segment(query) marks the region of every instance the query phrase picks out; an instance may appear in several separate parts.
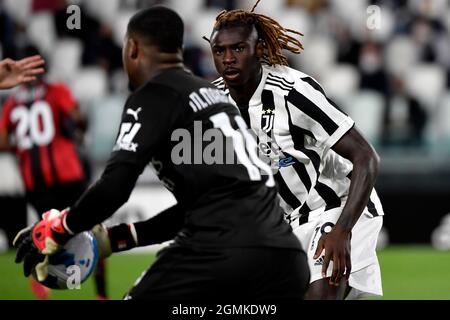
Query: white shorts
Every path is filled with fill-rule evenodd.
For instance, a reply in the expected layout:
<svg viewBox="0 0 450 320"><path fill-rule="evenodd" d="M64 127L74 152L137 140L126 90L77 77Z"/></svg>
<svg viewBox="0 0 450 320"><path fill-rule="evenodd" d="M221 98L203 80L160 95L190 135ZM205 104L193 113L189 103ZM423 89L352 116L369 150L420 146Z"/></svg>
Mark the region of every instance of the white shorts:
<svg viewBox="0 0 450 320"><path fill-rule="evenodd" d="M352 270L349 279L349 284L352 289L348 297L352 299L359 299L383 296L380 267L376 253L377 239L383 223L383 216L371 217L367 211L363 213L352 230L351 249L351 254ZM338 219L344 206L324 212L323 208L313 211L310 213L308 222L299 226L297 220L293 231L299 239L303 248L307 254L311 275L310 283L318 280L322 278L322 267L321 260L323 254L317 260L313 258L320 238L323 232L329 232ZM327 277L331 277L333 264L331 261L327 271Z"/></svg>

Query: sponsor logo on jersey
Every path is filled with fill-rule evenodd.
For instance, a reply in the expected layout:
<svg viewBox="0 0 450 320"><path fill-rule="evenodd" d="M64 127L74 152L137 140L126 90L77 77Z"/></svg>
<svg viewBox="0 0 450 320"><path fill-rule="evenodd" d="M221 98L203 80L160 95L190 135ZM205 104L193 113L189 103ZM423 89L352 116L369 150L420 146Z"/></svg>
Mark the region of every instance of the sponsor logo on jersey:
<svg viewBox="0 0 450 320"><path fill-rule="evenodd" d="M286 157L288 158L281 159L279 160L279 164L278 162L280 168L285 167L293 166L292 165L296 162L294 158L292 157Z"/></svg>
<svg viewBox="0 0 450 320"><path fill-rule="evenodd" d="M126 112L126 114L131 115L134 117L135 121L138 121L138 118L139 114L142 110L142 108L138 108L137 110L134 110L130 108L128 108Z"/></svg>
<svg viewBox="0 0 450 320"><path fill-rule="evenodd" d="M139 131L142 125L139 123L134 123L124 122L121 126L119 135L115 145L113 151L125 150L131 152L137 152L138 144L133 142L136 135Z"/></svg>
<svg viewBox="0 0 450 320"><path fill-rule="evenodd" d="M316 237L318 232L320 229L320 227L316 227L313 238L313 240L311 244L310 251L314 250L315 248Z"/></svg>
<svg viewBox="0 0 450 320"><path fill-rule="evenodd" d="M323 265L324 261L324 256L319 257L314 264L314 266L316 266Z"/></svg>

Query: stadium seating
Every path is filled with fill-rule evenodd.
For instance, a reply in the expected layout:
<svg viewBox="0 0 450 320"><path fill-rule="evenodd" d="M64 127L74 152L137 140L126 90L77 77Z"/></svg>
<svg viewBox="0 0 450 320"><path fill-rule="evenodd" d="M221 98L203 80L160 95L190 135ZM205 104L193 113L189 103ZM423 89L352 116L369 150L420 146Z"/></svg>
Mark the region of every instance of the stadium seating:
<svg viewBox="0 0 450 320"><path fill-rule="evenodd" d="M106 73L102 68L98 67L90 67L81 69L73 78L70 82L70 85L76 98L77 99L83 102L100 97L106 96L108 89L108 84L107 80Z"/></svg>
<svg viewBox="0 0 450 320"><path fill-rule="evenodd" d="M89 153L92 157L98 161L105 161L111 152L117 132L120 121L121 115L126 98L126 96L116 95L111 95L106 97L99 97L90 100L87 109L87 114L90 120L89 126L90 126L87 137L87 145Z"/></svg>
<svg viewBox="0 0 450 320"><path fill-rule="evenodd" d="M410 0L407 1L409 9L416 14L421 14L428 17L433 18L437 18L442 16L445 12L448 5L448 0L434 0L430 1L418 0Z"/></svg>
<svg viewBox="0 0 450 320"><path fill-rule="evenodd" d="M368 35L372 39L378 42L384 43L389 41L395 27L395 18L391 10L385 7L380 7L379 11L380 15L380 19L379 23L378 28L367 30L366 26L369 21L365 18L370 14L375 14L371 11L369 11L363 16L364 18L363 25L358 25L359 29L353 31L358 34L364 37Z"/></svg>
<svg viewBox="0 0 450 320"><path fill-rule="evenodd" d="M268 13L268 14L273 16L274 19L278 21L282 21L284 27L287 28L298 31L304 34L304 38L301 38L302 43L307 43L309 39L310 32L312 28L311 23L312 25L312 19L309 14L302 9L298 7L288 8L283 7L278 11L274 14Z"/></svg>
<svg viewBox="0 0 450 320"><path fill-rule="evenodd" d="M204 2L203 0L191 0L187 1L171 0L167 0L165 5L173 9L178 12L187 25L188 25L197 20L197 18L201 16L200 12L202 11Z"/></svg>
<svg viewBox="0 0 450 320"><path fill-rule="evenodd" d="M31 15L31 5L33 0L3 0L4 6L8 13L18 22L24 25L26 25Z"/></svg>
<svg viewBox="0 0 450 320"><path fill-rule="evenodd" d="M328 96L334 99L338 102L340 102L349 97L354 95L358 88L359 88L360 76L357 70L354 66L347 64L340 64L330 67L327 72L327 73L322 76L322 85Z"/></svg>
<svg viewBox="0 0 450 320"><path fill-rule="evenodd" d="M284 7L284 1L261 1L258 5L256 11L256 12L270 15L279 11L283 9ZM239 0L237 1L239 9L240 8L244 9L249 10L253 7L256 2L255 0Z"/></svg>
<svg viewBox="0 0 450 320"><path fill-rule="evenodd" d="M357 127L369 141L374 144L378 144L381 136L382 125L384 109L385 107L382 95L374 91L362 91L352 96L345 100L342 106L348 114L355 122Z"/></svg>
<svg viewBox="0 0 450 320"><path fill-rule="evenodd" d="M433 64L416 64L418 65L411 66L405 75L406 89L409 94L414 97L426 107L430 114L437 107L445 88L446 80L445 72L440 65Z"/></svg>
<svg viewBox="0 0 450 320"><path fill-rule="evenodd" d="M418 54L415 46L411 38L404 36L396 36L387 45L385 50L386 68L388 72L395 75L402 76L406 73L408 69L418 62Z"/></svg>
<svg viewBox="0 0 450 320"><path fill-rule="evenodd" d="M205 53L210 51L210 47L207 41L203 40L203 36L210 37L216 18L218 14L221 10L216 8L209 9L204 9L200 15L196 18L195 23L189 24L189 28L190 32L187 38L187 44L197 46L201 48L205 51Z"/></svg>
<svg viewBox="0 0 450 320"><path fill-rule="evenodd" d="M401 4L397 3L375 2L381 9L381 29L367 30L368 7L374 1L364 0L333 0L311 14L301 0L294 6L287 6L285 1L264 0L259 3L256 12L272 17L286 27L302 32L306 35L300 39L306 48L300 55L288 54L291 65L312 76L321 83L328 95L353 116L365 134L374 142L379 135L380 97L372 92L357 92L360 79L357 65L342 64L337 60L342 52L341 43L332 35L337 35L343 30L349 30L353 39L365 44L368 39L376 40L384 57L384 71L405 80L406 91L425 105L430 116L430 123L426 126L427 141L450 140L448 106L450 102L446 88L445 61L439 58L447 52L438 50L438 57L433 61L425 60L414 41L405 21L398 17L400 11L407 15L417 14L437 20L450 31L450 8L447 0L412 0ZM74 38L57 38L52 13L44 10L33 12L33 0L3 0L3 7L13 20L26 27L26 35L32 44L37 45L47 59L47 75L51 81L63 81L69 83L83 107L89 108L91 99L108 98L110 87L113 95L127 94L125 75L118 69L107 77L101 65L87 66L82 64L83 42ZM179 12L186 24L185 47L194 49L190 58L204 76L211 77L215 72L208 44L201 37L209 36L216 16L222 9L216 6L206 7L206 0L177 0L155 1L125 0L70 0L67 4L77 4L101 24L111 25L115 44L122 46L127 24L135 10L157 2L172 8ZM401 127L407 120L407 108L399 96L392 111L395 126ZM251 9L256 0L235 0L235 8ZM11 91L0 92L0 99L4 99ZM445 33L439 43L445 47ZM14 39L24 39L21 34ZM367 121L365 114L371 115ZM437 46L436 40L432 45Z"/></svg>
<svg viewBox="0 0 450 320"><path fill-rule="evenodd" d="M321 81L322 75L323 77L334 64L336 60L337 52L336 44L332 38L321 36L317 36L308 40L308 50L306 50L299 55L294 56L296 64L300 66L302 71L307 73Z"/></svg>
<svg viewBox="0 0 450 320"><path fill-rule="evenodd" d="M119 10L120 0L96 0L92 1L84 1L84 5L89 13L94 16L98 18L101 22L109 24L115 23L115 19Z"/></svg>
<svg viewBox="0 0 450 320"><path fill-rule="evenodd" d="M118 11L114 19L114 23L111 25L113 30L113 36L115 43L121 47L123 44L124 38L126 34L127 27L129 20L134 13L135 12L127 11Z"/></svg>
<svg viewBox="0 0 450 320"><path fill-rule="evenodd" d="M366 9L369 4L369 0L333 0L335 1L330 1L330 5L333 12L339 17L345 21L347 21L351 24L355 25L360 23L360 17L365 15Z"/></svg>
<svg viewBox="0 0 450 320"><path fill-rule="evenodd" d="M82 44L79 40L68 38L64 39L60 39L55 45L51 51L49 55L49 79L53 81L70 81L80 68L82 51L83 49Z"/></svg>
<svg viewBox="0 0 450 320"><path fill-rule="evenodd" d="M450 31L450 8L448 8L445 12L445 14L443 18L444 23L448 31L449 29Z"/></svg>
<svg viewBox="0 0 450 320"><path fill-rule="evenodd" d="M27 23L27 34L30 39L39 49L42 53L47 55L51 53L54 47L56 39L56 34L55 27L52 14L49 12L39 12L30 16L29 20Z"/></svg>
<svg viewBox="0 0 450 320"><path fill-rule="evenodd" d="M426 138L428 143L432 145L432 149L435 153L442 154L450 154L450 92L447 92L442 98L435 111L431 116L430 120L426 129Z"/></svg>

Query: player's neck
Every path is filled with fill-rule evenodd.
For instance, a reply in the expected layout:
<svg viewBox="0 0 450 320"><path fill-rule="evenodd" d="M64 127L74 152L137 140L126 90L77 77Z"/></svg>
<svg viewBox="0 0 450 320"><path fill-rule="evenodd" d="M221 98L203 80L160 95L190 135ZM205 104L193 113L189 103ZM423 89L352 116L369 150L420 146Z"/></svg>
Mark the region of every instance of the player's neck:
<svg viewBox="0 0 450 320"><path fill-rule="evenodd" d="M151 70L146 77L146 82L155 77L166 70L171 69L180 68L184 68L184 64L181 60L181 62L175 63L166 63L158 65L158 67Z"/></svg>
<svg viewBox="0 0 450 320"><path fill-rule="evenodd" d="M256 74L255 72L255 77L250 78L248 82L243 85L234 87L230 86L229 89L231 96L238 106L248 106L250 101L258 87L261 81L262 75L262 66Z"/></svg>
<svg viewBox="0 0 450 320"><path fill-rule="evenodd" d="M182 52L180 51L176 53L165 53L161 52L153 53L151 57L144 62L140 70L138 77L137 82L139 82L139 86L144 84L164 71L168 69L179 68L183 68L184 66Z"/></svg>

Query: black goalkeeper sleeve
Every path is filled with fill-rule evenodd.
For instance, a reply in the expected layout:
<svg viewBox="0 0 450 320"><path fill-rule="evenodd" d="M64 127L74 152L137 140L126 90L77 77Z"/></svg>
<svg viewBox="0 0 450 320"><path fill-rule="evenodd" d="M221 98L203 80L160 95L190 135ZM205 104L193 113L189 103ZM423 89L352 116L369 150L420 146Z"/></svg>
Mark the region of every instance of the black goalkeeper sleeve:
<svg viewBox="0 0 450 320"><path fill-rule="evenodd" d="M182 228L184 220L184 211L181 206L178 204L163 211L156 216L144 221L131 224L120 224L108 228L108 234L112 251L113 252L117 252L129 250L134 248L157 244L172 240Z"/></svg>
<svg viewBox="0 0 450 320"><path fill-rule="evenodd" d="M178 204L163 211L157 215L145 221L134 223L134 225L136 232L138 246L144 246L157 244L174 239L177 234L182 228L184 222L185 210Z"/></svg>
<svg viewBox="0 0 450 320"><path fill-rule="evenodd" d="M84 231L92 229L96 224L101 223L115 213L129 198L139 176L142 172L139 167L131 164L123 163L110 163L107 166L101 178L85 192L77 202L70 209L65 221L67 228L74 233L78 233Z"/></svg>

